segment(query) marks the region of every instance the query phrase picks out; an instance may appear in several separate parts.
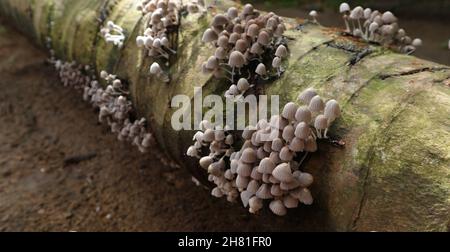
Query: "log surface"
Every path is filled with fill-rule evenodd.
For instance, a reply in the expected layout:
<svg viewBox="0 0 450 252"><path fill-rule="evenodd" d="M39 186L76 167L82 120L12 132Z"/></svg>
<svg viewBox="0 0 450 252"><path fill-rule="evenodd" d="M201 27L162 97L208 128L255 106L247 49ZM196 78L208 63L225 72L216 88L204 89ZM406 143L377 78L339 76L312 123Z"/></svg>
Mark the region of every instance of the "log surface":
<svg viewBox="0 0 450 252"><path fill-rule="evenodd" d="M281 94L281 104L295 100L300 90L313 86L322 96L336 99L342 105L343 113L331 130L331 134L342 138L347 143L343 150L323 143L305 166L314 176L315 180L312 191L319 214L308 212L308 218L321 218L320 222L332 230L374 230L447 231L450 225L450 103L450 67L393 52L389 50L341 36L338 30L305 23L298 31L293 20L287 20L291 27L285 34L289 39L288 45L291 52L286 73L278 80L263 87L264 94ZM135 37L144 30L142 17L136 9L137 0L94 0L90 1L68 0L0 0L0 14L43 48L48 38L52 39L52 46L59 58L92 65L97 71L106 70L129 82L133 102L139 114L147 118L162 150L166 151L174 160L190 169L195 169L195 160L186 157L184 153L190 143L193 132L172 130L170 119L174 110L169 107L173 95L185 94L193 98L193 87L203 87L203 96L211 93L223 93L228 83L200 74L201 63L213 52L211 47L200 42L202 33L207 26L210 16L190 15L182 19L178 34L177 56L170 69L172 80L167 86L148 76L147 71L152 62L135 46ZM126 29L127 37L124 47L120 50L104 42L99 33L101 25L98 20L111 20ZM368 47L372 52L359 60L358 55ZM221 1L220 10L234 3L227 1ZM288 218L302 210L292 210Z"/></svg>

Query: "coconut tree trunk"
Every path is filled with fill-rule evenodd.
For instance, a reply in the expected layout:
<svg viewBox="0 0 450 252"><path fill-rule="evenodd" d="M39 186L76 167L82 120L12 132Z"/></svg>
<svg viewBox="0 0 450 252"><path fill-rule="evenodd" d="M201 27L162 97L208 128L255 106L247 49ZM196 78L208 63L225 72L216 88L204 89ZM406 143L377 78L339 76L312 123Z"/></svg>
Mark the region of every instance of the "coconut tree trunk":
<svg viewBox="0 0 450 252"><path fill-rule="evenodd" d="M297 27L294 21L286 19L290 27L285 34L289 39L290 56L285 74L278 80L263 87L264 94L279 94L281 104L295 100L299 92L308 87L314 87L325 97L335 98L342 105L343 113L330 132L346 142L345 149L322 143L305 166L316 178L312 190L316 205L325 226L333 230L427 230L446 231L450 226L450 67L399 54L377 46L365 44L340 35L339 31L307 23ZM151 127L161 148L178 163L193 171L199 171L194 161L184 155L186 149L192 142L193 131L174 131L171 126L171 115L176 110L169 107L173 95L183 94L193 97L193 87L203 87L203 96L211 93L222 94L228 84L201 74L201 63L213 53L213 48L200 42L202 33L208 25L210 17L202 17L199 13L182 18L178 33L177 57L171 60L170 74L172 79L171 84L163 84L147 75L152 59L144 56L135 43L135 37L144 31L142 14L136 10L137 0L94 0L90 1L68 0L0 0L0 14L37 43L43 47L50 42L58 58L93 65L97 71L106 70L128 81L133 102L139 114L149 119ZM106 44L100 36L99 31L105 20L111 20L125 29L127 38L122 49ZM228 1L219 1L221 10L235 3ZM310 212L305 218L315 218L319 215Z"/></svg>

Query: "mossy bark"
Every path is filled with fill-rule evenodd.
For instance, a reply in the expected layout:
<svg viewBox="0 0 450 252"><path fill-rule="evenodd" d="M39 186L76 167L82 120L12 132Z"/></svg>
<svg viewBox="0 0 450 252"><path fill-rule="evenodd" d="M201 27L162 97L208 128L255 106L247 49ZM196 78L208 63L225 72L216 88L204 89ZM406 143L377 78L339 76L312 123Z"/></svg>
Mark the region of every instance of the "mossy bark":
<svg viewBox="0 0 450 252"><path fill-rule="evenodd" d="M377 46L365 44L340 35L339 31L307 23L295 30L294 20L288 20L289 29L286 34L291 55L287 63L287 70L280 79L263 87L264 94L281 94L281 104L295 100L299 92L307 87L313 86L325 97L333 97L342 104L342 118L337 121L331 130L332 135L340 137L347 143L344 149L321 143L319 149L306 164L306 169L314 175L315 181L312 191L316 199L315 203L325 213L327 229L338 230L374 230L447 231L450 225L450 86L450 71L449 67L392 52ZM211 18L199 15L189 15L182 19L178 37L177 54L169 70L172 78L171 84L163 84L148 76L148 67L152 63L135 44L135 38L143 29L144 20L136 9L136 0L97 0L87 1L65 0L0 0L0 13L43 47L48 37L52 39L52 45L58 57L94 66L97 71L104 70L117 74L129 82L132 98L139 114L148 118L152 129L162 149L180 164L194 171L198 171L194 161L184 155L194 133L187 131L174 131L171 126L171 115L175 110L169 107L171 98L179 93L193 97L193 87L203 87L203 94L218 93L225 89L225 83L204 75L200 74L200 66L214 50L201 42L201 35ZM120 50L102 40L98 31L103 24L97 20L111 20L123 27L127 34L124 48ZM233 2L222 1L218 9L224 9ZM366 54L361 52L368 49L372 53Z"/></svg>

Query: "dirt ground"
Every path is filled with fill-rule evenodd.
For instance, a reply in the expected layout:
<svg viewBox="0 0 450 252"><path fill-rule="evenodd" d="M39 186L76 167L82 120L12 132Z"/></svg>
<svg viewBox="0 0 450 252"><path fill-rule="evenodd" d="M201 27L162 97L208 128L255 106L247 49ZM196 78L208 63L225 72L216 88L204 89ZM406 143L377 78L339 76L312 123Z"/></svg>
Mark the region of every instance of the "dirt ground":
<svg viewBox="0 0 450 252"><path fill-rule="evenodd" d="M43 51L35 47L25 38L0 23L0 231L262 231L325 230L326 215L314 206L290 210L288 216L276 217L266 210L258 215L251 215L239 203L232 204L223 199L214 199L206 189L194 185L187 171L165 167L158 160L157 153L141 154L133 147L120 143L104 126L97 123L96 115L89 105L83 102L80 94L60 85L54 71L44 63L47 56ZM91 155L90 159L77 163L68 164L65 160L82 155Z"/></svg>

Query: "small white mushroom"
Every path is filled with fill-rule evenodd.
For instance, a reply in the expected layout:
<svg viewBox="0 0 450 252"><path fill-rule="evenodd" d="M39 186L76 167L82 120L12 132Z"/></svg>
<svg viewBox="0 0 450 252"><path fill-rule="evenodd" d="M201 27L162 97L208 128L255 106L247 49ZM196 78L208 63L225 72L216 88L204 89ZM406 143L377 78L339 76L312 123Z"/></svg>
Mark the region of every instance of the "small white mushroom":
<svg viewBox="0 0 450 252"><path fill-rule="evenodd" d="M263 206L263 204L262 199L259 198L255 196L249 199L249 212L251 213L255 213L259 211Z"/></svg>
<svg viewBox="0 0 450 252"><path fill-rule="evenodd" d="M259 188L256 193L256 196L261 199L269 199L273 198L273 197L270 192L270 186L267 184L262 184Z"/></svg>
<svg viewBox="0 0 450 252"><path fill-rule="evenodd" d="M287 212L286 208L281 200L274 200L270 202L269 207L271 211L275 214L279 216L283 216L287 214Z"/></svg>
<svg viewBox="0 0 450 252"><path fill-rule="evenodd" d="M313 10L309 12L309 16L313 18L313 22L315 23L319 23L317 22L317 18L318 14L317 11Z"/></svg>
<svg viewBox="0 0 450 252"><path fill-rule="evenodd" d="M324 103L322 99L319 95L315 95L311 100L308 107L311 112L319 112L324 109Z"/></svg>
<svg viewBox="0 0 450 252"><path fill-rule="evenodd" d="M295 103L291 102L289 102L284 106L281 116L282 114L282 117L290 121L293 121L295 119L295 115L297 111L298 107Z"/></svg>
<svg viewBox="0 0 450 252"><path fill-rule="evenodd" d="M272 173L273 176L277 179L282 182L291 182L294 178L291 171L289 163L282 163L275 167L275 168Z"/></svg>
<svg viewBox="0 0 450 252"><path fill-rule="evenodd" d="M317 95L316 91L312 88L309 88L305 90L298 96L298 100L303 102L304 104L309 105L310 102L313 97Z"/></svg>

